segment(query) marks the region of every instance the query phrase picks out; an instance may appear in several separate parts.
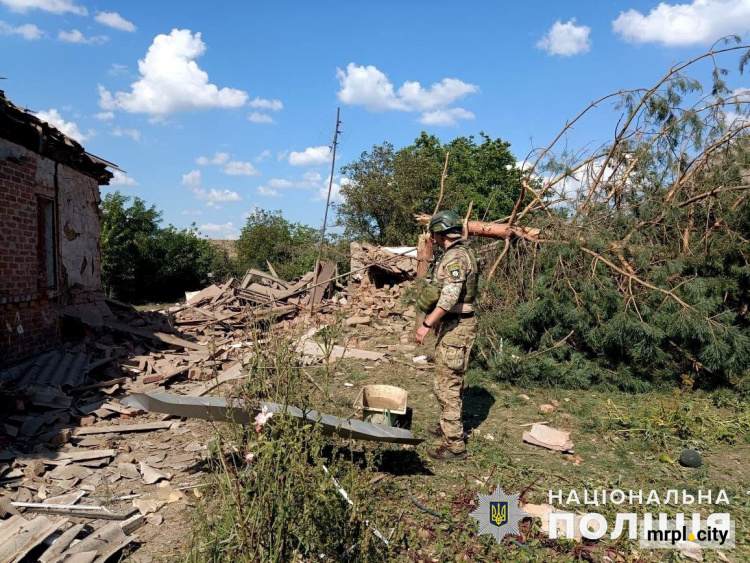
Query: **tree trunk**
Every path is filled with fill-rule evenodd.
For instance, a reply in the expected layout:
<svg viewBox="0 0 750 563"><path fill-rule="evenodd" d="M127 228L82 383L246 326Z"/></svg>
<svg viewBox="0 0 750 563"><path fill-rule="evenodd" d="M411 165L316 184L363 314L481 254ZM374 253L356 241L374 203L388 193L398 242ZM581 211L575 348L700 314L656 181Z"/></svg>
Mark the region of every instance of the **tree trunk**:
<svg viewBox="0 0 750 563"><path fill-rule="evenodd" d="M476 236L497 239L506 239L515 237L533 240L538 240L541 229L517 226L510 226L506 223L497 223L477 221L469 221L467 226L469 236ZM414 216L418 224L424 226L428 225L431 216L426 214L419 214Z"/></svg>

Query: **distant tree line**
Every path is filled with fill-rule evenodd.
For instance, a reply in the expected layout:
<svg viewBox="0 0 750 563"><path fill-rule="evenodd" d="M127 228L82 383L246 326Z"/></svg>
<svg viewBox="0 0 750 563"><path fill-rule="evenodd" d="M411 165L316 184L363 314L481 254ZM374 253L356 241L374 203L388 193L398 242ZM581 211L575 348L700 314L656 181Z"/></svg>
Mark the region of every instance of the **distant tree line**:
<svg viewBox="0 0 750 563"><path fill-rule="evenodd" d="M520 172L506 142L481 134L479 144L471 137L460 137L446 144L423 132L412 145L397 150L386 141L342 168L342 175L350 181L340 188L346 202L337 206L335 224L328 230L323 247L323 258L336 260L342 273L348 268L349 241L364 241L386 245L414 244L420 231L413 218L413 213L431 213L438 198L446 152L450 151L449 170L442 207L465 213L470 201L489 218L509 213L520 189ZM313 269L319 250L320 229L286 219L280 210L257 210L248 217L235 244L237 257L230 259L226 251L202 237L195 225L189 228L162 227L162 213L139 198L126 196L117 191L106 195L101 204L103 216L101 245L103 287L110 296L135 303L176 300L183 294L246 272L248 268L267 270L269 262L282 279L292 280Z"/></svg>

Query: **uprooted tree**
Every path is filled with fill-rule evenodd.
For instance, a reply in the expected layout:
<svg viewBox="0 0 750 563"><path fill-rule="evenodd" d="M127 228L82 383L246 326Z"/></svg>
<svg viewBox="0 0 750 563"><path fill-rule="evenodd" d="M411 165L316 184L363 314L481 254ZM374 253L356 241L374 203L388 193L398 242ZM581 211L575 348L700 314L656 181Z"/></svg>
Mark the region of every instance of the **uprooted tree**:
<svg viewBox="0 0 750 563"><path fill-rule="evenodd" d="M481 361L505 379L581 388L595 386L643 391L654 384L678 382L689 388L731 385L741 389L750 388L750 326L747 308L750 304L750 144L747 90L732 90L729 83L733 76L724 66L738 57L740 74L750 56L750 50L735 37L718 48L670 69L653 87L621 91L594 102L569 123L551 144L530 156L522 191L509 215L496 220L509 225L542 228L538 243L519 237L502 240L488 263L481 336L478 342ZM619 117L613 141L592 152L556 152L571 127L614 100ZM707 91L692 75L709 66L713 69Z"/></svg>

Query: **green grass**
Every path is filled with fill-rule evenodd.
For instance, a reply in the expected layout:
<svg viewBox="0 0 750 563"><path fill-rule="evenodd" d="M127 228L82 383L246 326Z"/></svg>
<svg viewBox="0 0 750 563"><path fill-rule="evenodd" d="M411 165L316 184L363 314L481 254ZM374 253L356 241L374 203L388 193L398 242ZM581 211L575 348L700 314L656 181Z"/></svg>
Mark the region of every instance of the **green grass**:
<svg viewBox="0 0 750 563"><path fill-rule="evenodd" d="M653 392L645 394L517 387L495 381L493 375L474 370L466 374L464 423L471 436L468 443L469 459L459 462L433 462L425 452L438 441L431 439L415 448L340 441L288 466L291 473L311 479L319 462L333 463L361 507L357 514L342 503L328 481L313 479L312 491L323 512L299 515L323 523L318 528L345 535L364 531L360 523L364 517L387 535L394 526L390 550L369 542L367 551L349 556L349 560L440 561L571 561L583 558L594 561L679 561L683 556L673 551L643 551L631 540L605 538L584 544L564 540L549 540L540 530L540 521L526 521L517 544L508 537L500 546L489 536L477 536L478 524L469 515L476 507L478 493L488 494L499 483L507 493L525 492L525 501L537 504L548 503L548 490L630 490L657 491L663 500L668 489L727 491L731 502L728 510L736 522L737 548L725 554L733 561L750 560L750 546L746 531L750 517L750 437L746 403L732 393ZM364 369L374 364L345 360L327 368L311 368L309 373L322 378L327 372L330 397L323 397L305 378L294 382L312 406L322 407L323 412L349 417L361 385L376 383L396 385L407 389L413 413L413 433L424 438L437 421L439 410L432 393L432 373L399 363L377 364L376 369ZM526 424L541 421L572 433L576 457L548 451L521 442ZM215 546L239 541L231 507L223 512L222 526L197 530L198 543L211 540ZM614 525L614 512L694 512L697 506L613 506L575 506L581 512L601 512ZM704 466L693 470L659 460L664 455L676 460L684 447L697 448L704 457ZM303 502L304 498L291 496L279 485L272 498ZM561 405L551 415L540 412L539 405L556 401ZM199 556L202 552L193 550L191 561L226 560L230 558ZM305 436L278 436L290 449ZM415 506L410 497L444 517L428 513ZM228 492L227 469L216 470ZM704 550L705 561L719 561L717 554ZM319 547L309 534L304 536L306 543ZM341 548L321 542L332 553ZM245 501L254 503L251 488ZM344 387L343 382L356 382L354 387ZM706 516L709 507L697 507ZM279 382L278 374L267 374Z"/></svg>

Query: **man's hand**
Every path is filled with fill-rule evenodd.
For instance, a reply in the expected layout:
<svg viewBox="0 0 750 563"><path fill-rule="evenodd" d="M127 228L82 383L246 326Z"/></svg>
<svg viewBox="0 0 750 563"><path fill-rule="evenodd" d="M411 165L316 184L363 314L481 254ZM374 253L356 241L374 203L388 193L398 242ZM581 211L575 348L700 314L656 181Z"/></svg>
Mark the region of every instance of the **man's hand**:
<svg viewBox="0 0 750 563"><path fill-rule="evenodd" d="M425 338L429 332L431 328L428 328L422 325L423 326L420 326L416 332L415 337L416 342L420 345L423 344Z"/></svg>

